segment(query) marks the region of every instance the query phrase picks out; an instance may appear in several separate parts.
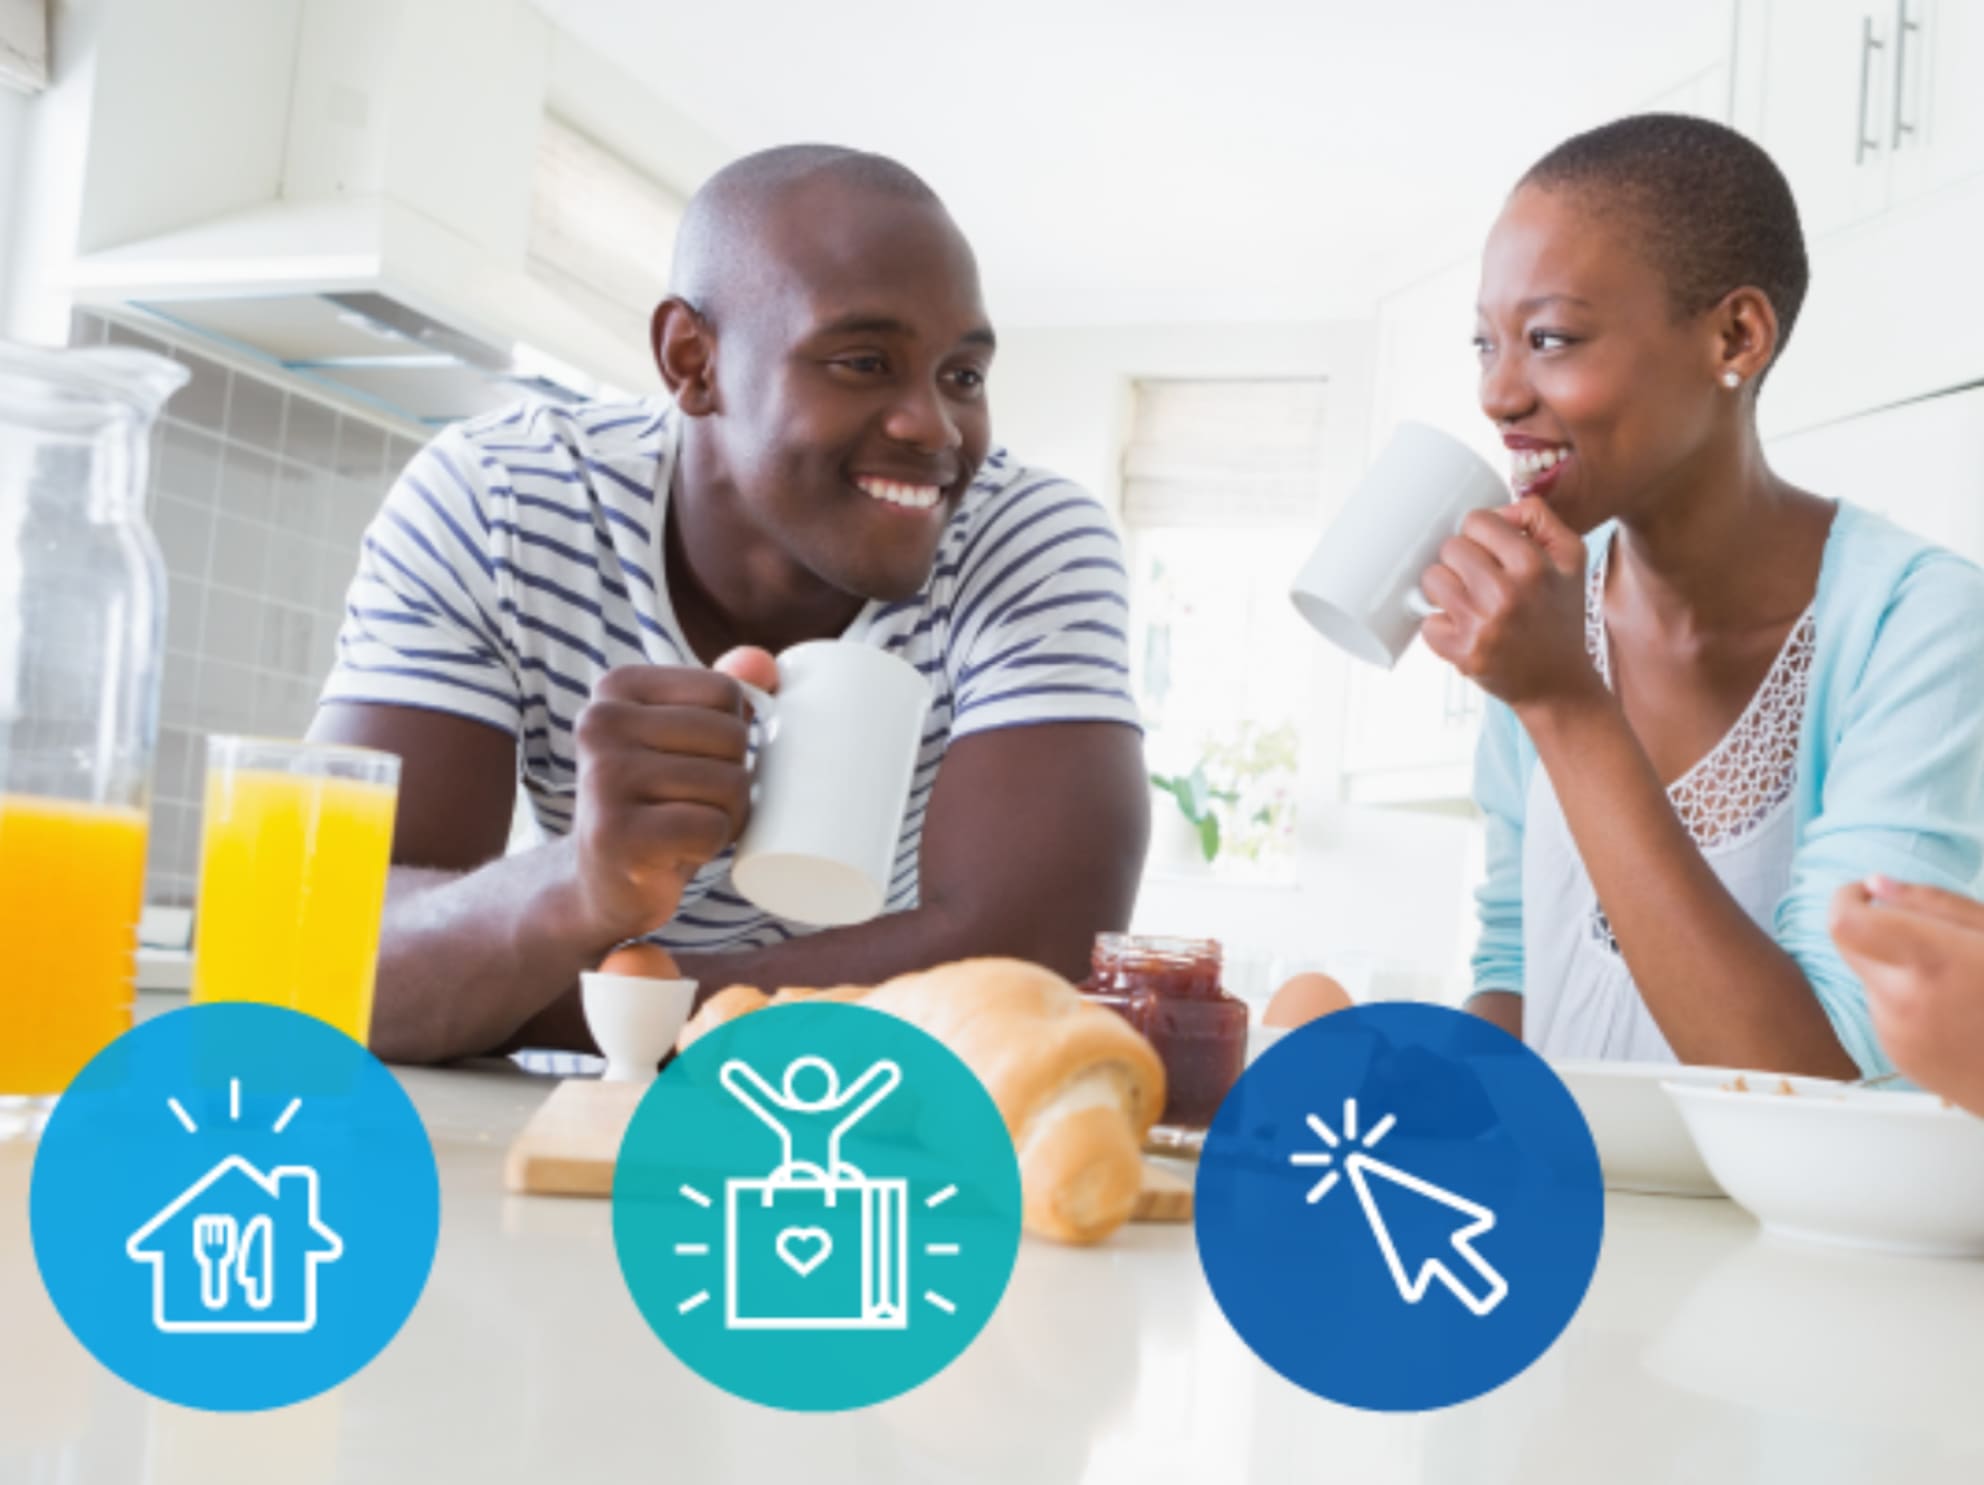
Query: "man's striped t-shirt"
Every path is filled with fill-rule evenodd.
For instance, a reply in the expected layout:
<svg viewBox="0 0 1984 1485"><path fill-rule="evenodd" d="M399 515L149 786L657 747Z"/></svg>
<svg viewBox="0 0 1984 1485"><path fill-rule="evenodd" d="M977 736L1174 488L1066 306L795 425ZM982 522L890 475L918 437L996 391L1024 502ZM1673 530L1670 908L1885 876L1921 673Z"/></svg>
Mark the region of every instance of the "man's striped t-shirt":
<svg viewBox="0 0 1984 1485"><path fill-rule="evenodd" d="M597 681L611 668L638 663L700 666L680 632L666 589L661 547L681 417L665 399L530 406L454 425L435 438L402 472L367 531L323 701L438 709L496 726L516 738L521 781L540 829L555 836L571 828L576 782L574 723ZM869 603L843 637L895 651L929 679L932 702L899 843L888 911L916 905L921 827L949 742L975 732L1044 723L1094 721L1139 725L1128 674L1126 575L1120 542L1103 507L1081 488L993 451L947 524L930 579L912 599ZM704 952L767 946L808 931L759 911L734 890L728 851L693 878L672 921L655 938L670 949Z"/></svg>

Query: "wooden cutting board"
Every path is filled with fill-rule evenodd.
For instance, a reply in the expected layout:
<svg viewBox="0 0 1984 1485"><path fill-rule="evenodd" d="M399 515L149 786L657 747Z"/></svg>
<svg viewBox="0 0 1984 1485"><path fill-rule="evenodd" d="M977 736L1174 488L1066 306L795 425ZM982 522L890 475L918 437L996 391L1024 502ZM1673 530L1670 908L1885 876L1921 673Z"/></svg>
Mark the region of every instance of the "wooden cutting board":
<svg viewBox="0 0 1984 1485"><path fill-rule="evenodd" d="M511 1145L506 1160L506 1184L513 1193L610 1197L617 1151L646 1085L577 1078L563 1081L542 1104ZM1141 1193L1131 1220L1155 1222L1186 1222L1193 1217L1193 1187L1184 1177L1146 1160Z"/></svg>

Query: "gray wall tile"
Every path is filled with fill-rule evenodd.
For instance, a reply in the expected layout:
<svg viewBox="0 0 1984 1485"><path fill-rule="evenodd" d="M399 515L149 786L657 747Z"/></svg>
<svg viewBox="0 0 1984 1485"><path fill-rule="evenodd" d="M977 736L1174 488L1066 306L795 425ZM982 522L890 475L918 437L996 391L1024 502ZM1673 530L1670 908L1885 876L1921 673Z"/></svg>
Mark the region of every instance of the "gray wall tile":
<svg viewBox="0 0 1984 1485"><path fill-rule="evenodd" d="M224 429L231 372L225 367L187 349L174 347L173 357L186 365L192 374L188 384L177 392L167 404L167 414L176 419L218 432Z"/></svg>
<svg viewBox="0 0 1984 1485"><path fill-rule="evenodd" d="M282 450L284 409L288 398L280 389L245 374L233 378L226 417L226 434L235 442L274 453Z"/></svg>
<svg viewBox="0 0 1984 1485"><path fill-rule="evenodd" d="M160 340L124 325L106 321L103 326L102 343L141 350L163 356L170 356L170 348Z"/></svg>
<svg viewBox="0 0 1984 1485"><path fill-rule="evenodd" d="M277 530L270 533L262 591L274 599L310 607L318 606L320 589L317 570L318 546L306 537L287 530Z"/></svg>
<svg viewBox="0 0 1984 1485"><path fill-rule="evenodd" d="M198 691L197 687L200 664L196 653L168 651L165 659L161 689L161 720L165 723L190 726L199 725Z"/></svg>
<svg viewBox="0 0 1984 1485"><path fill-rule="evenodd" d="M147 508L168 569L168 618L147 894L152 901L189 903L196 892L206 740L213 733L248 732L295 737L306 732L335 653L346 593L357 566L360 540L394 477L420 444L254 375L222 366L192 351L152 342L189 366L195 379L169 403L159 426ZM108 334L129 344L149 338L84 312L71 322L77 344Z"/></svg>
<svg viewBox="0 0 1984 1485"><path fill-rule="evenodd" d="M203 751L198 734L188 727L163 726L160 731L154 765L153 791L155 796L178 801L191 801L199 797Z"/></svg>
<svg viewBox="0 0 1984 1485"><path fill-rule="evenodd" d="M219 505L222 510L239 517L265 523L272 519L274 480L278 462L270 455L235 444L229 444L225 452L219 495Z"/></svg>
<svg viewBox="0 0 1984 1485"><path fill-rule="evenodd" d="M162 493L157 497L151 521L169 573L202 583L206 581L211 557L215 516L209 508Z"/></svg>
<svg viewBox="0 0 1984 1485"><path fill-rule="evenodd" d="M209 731L243 733L254 731L256 698L260 677L252 665L203 655L200 670L198 704L202 722ZM252 634L247 651L251 658L255 650Z"/></svg>
<svg viewBox="0 0 1984 1485"><path fill-rule="evenodd" d="M160 490L206 506L213 505L218 495L224 446L217 437L168 419L163 425L161 453L156 478Z"/></svg>
<svg viewBox="0 0 1984 1485"><path fill-rule="evenodd" d="M339 425L338 450L335 465L337 472L357 482L370 486L380 486L387 475L385 465L386 433L377 426L341 414Z"/></svg>
<svg viewBox="0 0 1984 1485"><path fill-rule="evenodd" d="M289 401L281 451L285 458L301 465L322 469L335 468L339 418L335 410L301 396L292 396Z"/></svg>
<svg viewBox="0 0 1984 1485"><path fill-rule="evenodd" d="M219 660L252 667L259 661L259 639L264 606L256 596L216 585L207 594L201 634L200 655L203 663ZM202 674L202 701L211 676Z"/></svg>
<svg viewBox="0 0 1984 1485"><path fill-rule="evenodd" d="M206 590L202 574L197 570L187 575L169 571L167 581L167 649L196 657L201 642Z"/></svg>
<svg viewBox="0 0 1984 1485"><path fill-rule="evenodd" d="M272 534L270 528L259 521L245 520L223 512L216 521L210 574L212 583L261 597L266 574L268 548Z"/></svg>

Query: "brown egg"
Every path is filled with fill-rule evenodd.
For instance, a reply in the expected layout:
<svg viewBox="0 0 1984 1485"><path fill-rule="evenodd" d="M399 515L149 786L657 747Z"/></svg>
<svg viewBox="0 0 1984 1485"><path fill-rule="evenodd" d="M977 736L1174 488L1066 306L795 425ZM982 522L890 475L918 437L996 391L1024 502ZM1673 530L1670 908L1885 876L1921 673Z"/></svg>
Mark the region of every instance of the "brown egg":
<svg viewBox="0 0 1984 1485"><path fill-rule="evenodd" d="M1276 991L1263 1011L1262 1026L1295 1029L1326 1014L1349 1007L1352 1003L1351 997L1340 983L1325 974L1309 971L1294 975Z"/></svg>
<svg viewBox="0 0 1984 1485"><path fill-rule="evenodd" d="M625 945L608 954L599 966L599 973L636 978L675 980L682 978L678 966L667 952L654 943L638 942Z"/></svg>

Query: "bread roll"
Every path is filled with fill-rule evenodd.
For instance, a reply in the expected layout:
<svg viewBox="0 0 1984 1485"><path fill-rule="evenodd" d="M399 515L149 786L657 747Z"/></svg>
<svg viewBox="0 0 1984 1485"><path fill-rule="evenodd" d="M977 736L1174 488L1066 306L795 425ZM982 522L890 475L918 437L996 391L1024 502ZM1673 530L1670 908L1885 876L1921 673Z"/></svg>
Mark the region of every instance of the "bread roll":
<svg viewBox="0 0 1984 1485"><path fill-rule="evenodd" d="M1072 1243L1097 1242L1129 1219L1142 1183L1142 1141L1164 1105L1163 1066L1149 1043L1115 1012L1087 1000L1059 975L1028 962L978 958L900 977L872 989L846 986L827 991L787 990L770 999L750 987L733 986L710 998L685 1028L677 1047L685 1047L716 1025L775 1001L817 998L856 1002L892 1014L929 1033L955 1053L986 1086L1013 1139L1020 1166L1026 1227L1037 1234Z"/></svg>

